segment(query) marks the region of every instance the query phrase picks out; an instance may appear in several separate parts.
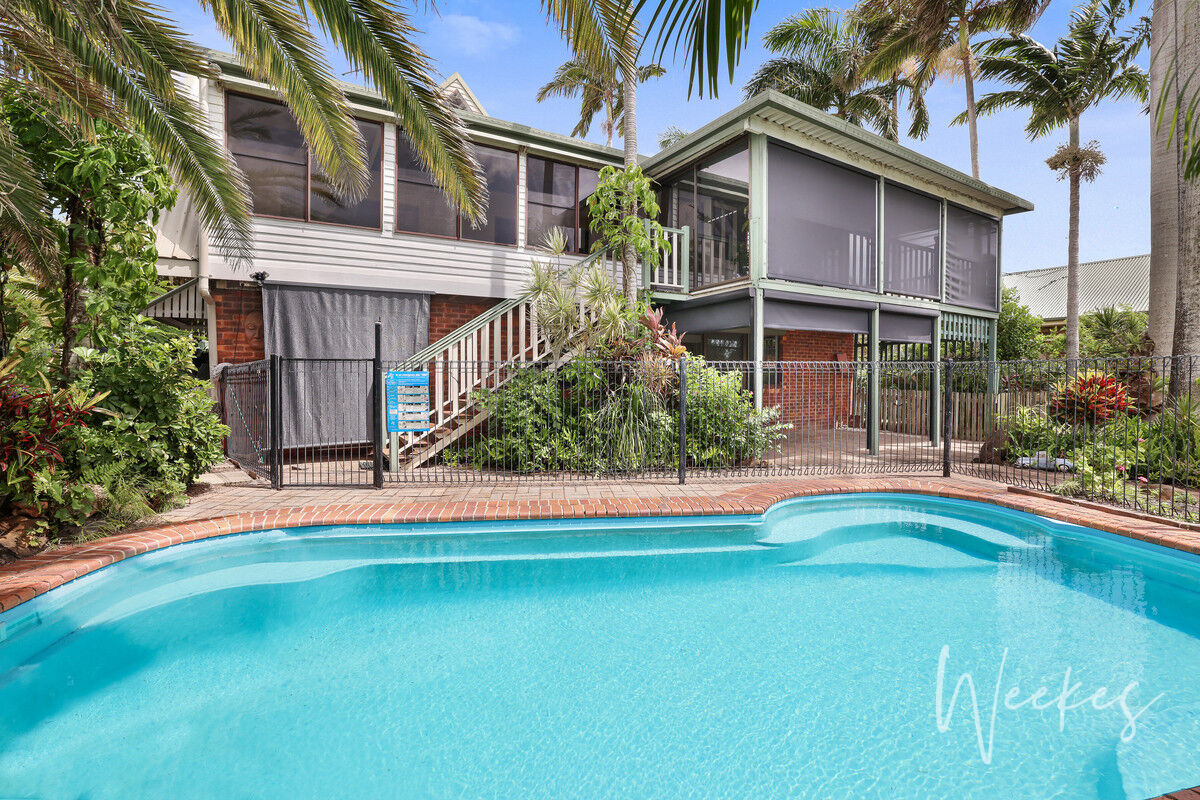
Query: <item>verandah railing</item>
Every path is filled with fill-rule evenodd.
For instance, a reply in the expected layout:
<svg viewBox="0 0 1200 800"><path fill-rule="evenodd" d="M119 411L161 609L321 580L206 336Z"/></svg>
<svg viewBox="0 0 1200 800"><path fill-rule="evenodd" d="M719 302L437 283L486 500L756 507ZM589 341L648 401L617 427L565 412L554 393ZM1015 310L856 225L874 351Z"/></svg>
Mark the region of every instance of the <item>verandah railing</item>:
<svg viewBox="0 0 1200 800"><path fill-rule="evenodd" d="M378 361L281 359L227 368L222 376L224 417L232 429L227 446L230 457L272 478L275 485L383 485L390 482L540 481L781 475L822 475L900 473L966 475L1112 503L1140 511L1190 520L1200 519L1200 362L1197 358L1006 362L706 362L702 360L609 362L566 356L554 361L444 360L430 373L428 414L449 395L478 422L426 458L409 458L389 448L378 394L386 372L413 365ZM465 378L451 385L448 375L494 376L489 382ZM446 440L446 431L432 430L431 441ZM755 399L756 372L763 389Z"/></svg>

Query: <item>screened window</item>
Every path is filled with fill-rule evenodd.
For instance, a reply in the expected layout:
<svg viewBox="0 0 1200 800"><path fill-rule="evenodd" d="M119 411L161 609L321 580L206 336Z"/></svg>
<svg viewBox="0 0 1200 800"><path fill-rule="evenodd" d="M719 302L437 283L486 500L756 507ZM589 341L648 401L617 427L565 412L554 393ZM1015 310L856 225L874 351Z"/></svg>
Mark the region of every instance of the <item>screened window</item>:
<svg viewBox="0 0 1200 800"><path fill-rule="evenodd" d="M997 220L948 204L946 226L947 248L946 301L978 308L995 310L997 301L999 225Z"/></svg>
<svg viewBox="0 0 1200 800"><path fill-rule="evenodd" d="M938 298L940 291L940 201L888 182L884 192L884 291L919 297Z"/></svg>
<svg viewBox="0 0 1200 800"><path fill-rule="evenodd" d="M400 232L418 233L502 244L515 245L517 240L517 153L476 145L476 156L482 166L489 194L489 199L485 222L475 229L451 208L440 189L425 170L406 136L397 132L397 173L396 230Z"/></svg>
<svg viewBox="0 0 1200 800"><path fill-rule="evenodd" d="M499 244L515 245L517 241L518 193L518 155L514 152L476 145L476 156L484 170L488 187L489 199L486 219L480 227L474 228L464 220L461 224L461 238Z"/></svg>
<svg viewBox="0 0 1200 800"><path fill-rule="evenodd" d="M310 218L315 221L363 227L376 228L381 227L382 201L381 192L382 180L381 175L383 130L380 124L359 121L358 126L364 142L371 178L363 199L352 204L339 198L315 164L311 178Z"/></svg>
<svg viewBox="0 0 1200 800"><path fill-rule="evenodd" d="M274 101L228 93L226 106L229 148L248 179L255 214L276 217L376 228L381 226L382 124L361 121L357 123L363 136L371 181L363 199L352 204L339 199L325 179L316 171L310 172L312 166L304 139L293 117L285 105Z"/></svg>
<svg viewBox="0 0 1200 800"><path fill-rule="evenodd" d="M591 252L596 235L590 228L590 213L588 205L588 200L596 190L599 182L599 171L594 169L580 166L578 170L578 201L577 206L579 210L580 242L579 251L584 253Z"/></svg>
<svg viewBox="0 0 1200 800"><path fill-rule="evenodd" d="M422 165L406 136L397 132L397 166L398 182L396 196L396 227L397 231L456 237L458 216L448 203L443 193Z"/></svg>
<svg viewBox="0 0 1200 800"><path fill-rule="evenodd" d="M749 274L749 172L748 145L744 140L688 168L665 182L661 195L662 218L668 227L691 227L691 284L697 287L743 278Z"/></svg>
<svg viewBox="0 0 1200 800"><path fill-rule="evenodd" d="M835 287L872 290L877 287L876 229L877 182L875 178L771 142L768 147L769 192L768 207L768 260L770 277Z"/></svg>
<svg viewBox="0 0 1200 800"><path fill-rule="evenodd" d="M530 156L527 161L527 243L541 247L547 234L554 228L561 229L567 240L568 252L587 252L591 242L588 220L587 199L595 189L598 182L598 171Z"/></svg>

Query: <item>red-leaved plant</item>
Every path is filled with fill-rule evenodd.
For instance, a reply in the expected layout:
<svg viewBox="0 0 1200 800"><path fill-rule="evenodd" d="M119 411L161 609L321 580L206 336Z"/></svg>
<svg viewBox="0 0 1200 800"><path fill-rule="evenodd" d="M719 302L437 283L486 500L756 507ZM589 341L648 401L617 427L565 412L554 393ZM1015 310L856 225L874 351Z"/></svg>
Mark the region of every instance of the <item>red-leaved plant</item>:
<svg viewBox="0 0 1200 800"><path fill-rule="evenodd" d="M1099 371L1084 371L1072 378L1055 385L1049 403L1049 414L1058 421L1076 425L1104 424L1129 408L1130 404L1125 384L1115 377Z"/></svg>
<svg viewBox="0 0 1200 800"><path fill-rule="evenodd" d="M64 461L62 447L66 432L74 426L84 424L84 419L102 397L98 396L80 402L69 389L52 389L47 383L40 389L31 388L17 378L15 371L16 363L11 361L7 363L0 362L0 419L4 424L0 426L0 511L11 506L29 514L41 514L47 501L61 501L48 479Z"/></svg>

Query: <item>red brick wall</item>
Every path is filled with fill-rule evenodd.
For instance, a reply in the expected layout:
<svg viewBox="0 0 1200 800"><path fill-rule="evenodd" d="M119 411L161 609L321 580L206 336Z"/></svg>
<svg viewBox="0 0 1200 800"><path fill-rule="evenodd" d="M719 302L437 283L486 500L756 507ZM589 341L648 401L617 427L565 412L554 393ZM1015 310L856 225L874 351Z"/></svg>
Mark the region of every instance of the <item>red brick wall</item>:
<svg viewBox="0 0 1200 800"><path fill-rule="evenodd" d="M240 363L265 358L265 345L263 329L263 313L261 289L256 285L220 281L212 290L216 314L217 356L220 363Z"/></svg>
<svg viewBox="0 0 1200 800"><path fill-rule="evenodd" d="M780 360L784 362L839 362L835 364L826 363L782 366L775 385L764 390L764 405L780 407L780 419L800 427L830 427L839 423L846 424L850 413L854 374L851 365L854 341L853 334L806 331L791 331L782 335L780 343Z"/></svg>
<svg viewBox="0 0 1200 800"><path fill-rule="evenodd" d="M430 299L429 324L429 342L433 343L460 327L499 303L500 299L453 295L433 295Z"/></svg>
<svg viewBox="0 0 1200 800"><path fill-rule="evenodd" d="M265 358L265 345L263 333L263 314L261 290L255 285L221 281L212 290L216 307L217 331L217 344L220 362L239 363ZM430 298L429 339L431 343L452 332L500 302L498 299L453 295L435 295Z"/></svg>

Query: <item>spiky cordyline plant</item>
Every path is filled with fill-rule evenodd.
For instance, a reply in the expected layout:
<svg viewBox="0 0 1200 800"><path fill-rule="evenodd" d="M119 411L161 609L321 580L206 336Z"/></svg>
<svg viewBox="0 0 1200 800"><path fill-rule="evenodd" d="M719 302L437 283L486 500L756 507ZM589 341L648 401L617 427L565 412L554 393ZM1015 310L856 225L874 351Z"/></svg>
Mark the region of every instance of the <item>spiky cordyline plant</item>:
<svg viewBox="0 0 1200 800"><path fill-rule="evenodd" d="M96 120L140 131L186 191L218 245L236 260L248 258L250 243L249 201L245 180L225 148L208 131L197 102L177 81L180 74L215 78L216 72L205 53L170 20L164 8L144 0L9 0L0 14L0 79L38 94L53 112L51 123L88 132ZM313 25L339 49L353 67L380 91L431 173L455 206L478 219L486 199L484 184L457 117L439 95L427 57L414 42L408 14L386 0L200 0L251 76L277 88L291 109L321 169L338 191L351 199L361 197L369 180L361 142L346 99L315 35ZM28 259L48 256L43 199L27 158L6 125L0 124L0 250Z"/></svg>

